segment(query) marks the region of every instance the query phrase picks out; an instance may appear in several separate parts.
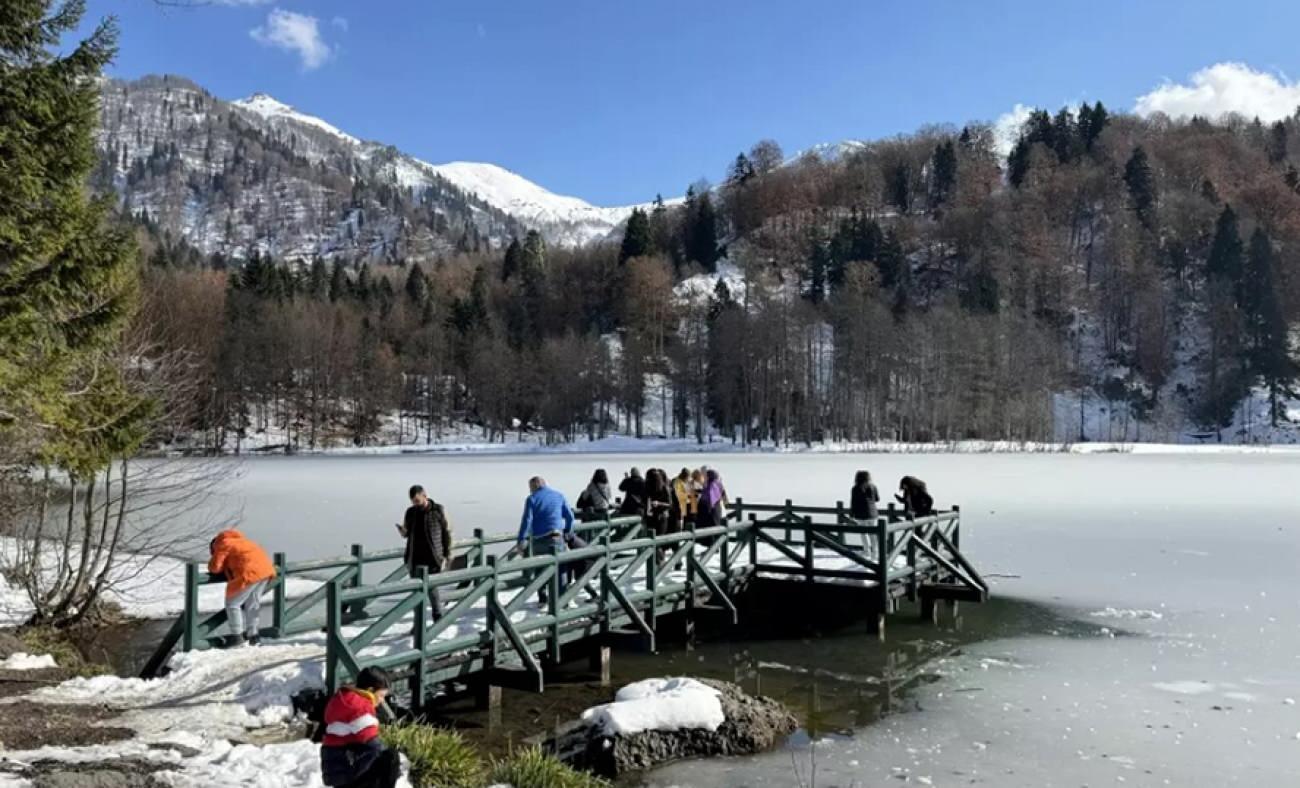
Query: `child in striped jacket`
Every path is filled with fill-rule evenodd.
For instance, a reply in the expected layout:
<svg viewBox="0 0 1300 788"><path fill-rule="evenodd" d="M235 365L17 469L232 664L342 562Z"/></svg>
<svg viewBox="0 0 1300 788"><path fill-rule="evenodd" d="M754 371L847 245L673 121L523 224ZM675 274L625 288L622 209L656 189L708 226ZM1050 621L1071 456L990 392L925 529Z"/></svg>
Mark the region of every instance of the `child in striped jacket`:
<svg viewBox="0 0 1300 788"><path fill-rule="evenodd" d="M344 686L327 703L324 714L325 731L321 749L322 778L325 785L344 788L393 788L400 776L401 768L398 753L385 747L379 739L379 722L376 709L384 702L390 687L390 678L383 669L368 668L361 671L354 686Z"/></svg>

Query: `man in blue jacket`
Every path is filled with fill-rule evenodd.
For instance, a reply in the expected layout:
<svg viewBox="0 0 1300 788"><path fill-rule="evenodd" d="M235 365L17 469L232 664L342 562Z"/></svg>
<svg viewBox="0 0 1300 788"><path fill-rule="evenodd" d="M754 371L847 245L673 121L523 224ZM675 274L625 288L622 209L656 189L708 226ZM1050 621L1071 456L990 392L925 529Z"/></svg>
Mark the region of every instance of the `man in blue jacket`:
<svg viewBox="0 0 1300 788"><path fill-rule="evenodd" d="M566 534L572 531L574 524L573 514L562 493L548 487L544 479L540 477L534 477L529 480L530 494L525 503L516 549L520 554L525 554L531 540L532 556L561 554L566 549L565 542ZM548 594L542 589L539 593L542 604L546 604ZM535 573L530 573L530 582Z"/></svg>

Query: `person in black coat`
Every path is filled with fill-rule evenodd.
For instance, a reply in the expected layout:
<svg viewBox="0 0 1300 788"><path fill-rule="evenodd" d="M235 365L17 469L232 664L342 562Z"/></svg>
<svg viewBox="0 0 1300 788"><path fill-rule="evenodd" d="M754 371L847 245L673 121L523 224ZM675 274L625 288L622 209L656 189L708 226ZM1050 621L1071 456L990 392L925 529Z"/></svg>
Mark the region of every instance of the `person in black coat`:
<svg viewBox="0 0 1300 788"><path fill-rule="evenodd" d="M878 510L879 494L868 471L861 470L856 473L854 484L851 491L851 502L850 511L851 517L855 520L867 521L873 525L878 517Z"/></svg>
<svg viewBox="0 0 1300 788"><path fill-rule="evenodd" d="M643 515L645 507L646 483L638 468L633 467L621 482L618 489L624 494L618 511L619 515Z"/></svg>
<svg viewBox="0 0 1300 788"><path fill-rule="evenodd" d="M905 476L900 481L900 493L895 496L898 501L904 505L907 514L913 517L924 517L933 514L933 499L928 492L925 482L915 477Z"/></svg>
<svg viewBox="0 0 1300 788"><path fill-rule="evenodd" d="M421 485L413 485L409 491L411 505L405 512L403 523L397 527L406 541L405 562L412 577L419 577L422 569L429 574L436 574L446 570L451 564L453 544L450 526L443 507L429 498ZM429 594L429 602L434 621L441 617L442 612L439 589L431 588Z"/></svg>

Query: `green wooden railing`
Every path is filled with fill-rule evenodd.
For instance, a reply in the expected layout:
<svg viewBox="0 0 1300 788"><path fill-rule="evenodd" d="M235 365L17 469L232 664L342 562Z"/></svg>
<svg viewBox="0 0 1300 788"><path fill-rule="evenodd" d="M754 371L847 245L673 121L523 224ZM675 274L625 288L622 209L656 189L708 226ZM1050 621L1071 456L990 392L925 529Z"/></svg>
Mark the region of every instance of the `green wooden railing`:
<svg viewBox="0 0 1300 788"><path fill-rule="evenodd" d="M739 613L732 597L737 581L755 575L814 583L827 580L854 581L868 587L878 601L879 631L900 597L929 599L926 590L945 589L946 598L983 599L988 587L960 551L960 512L956 508L915 519L888 505L875 523L854 520L841 502L831 507L749 503L737 498L721 527L649 537L639 517L609 518L575 525L590 546L553 555L509 554L514 535L485 536L481 530L455 545L453 570L411 578L400 549L369 553L356 544L347 557L297 562L275 555L279 576L268 592L273 595L271 625L261 629L264 637L279 638L322 629L326 632L326 680L331 690L369 665L393 669L409 680L413 699L423 699L434 684L507 666L525 676L529 687L542 688L544 660L558 661L563 645L619 629L640 633L653 649L657 618L710 603L735 618ZM225 612L200 613L198 589L214 580L196 563L187 565L185 608L142 675L156 675L175 646L187 650L212 646L225 622ZM288 599L286 580L306 576L321 584L301 598ZM437 589L445 614L429 623L429 593ZM545 589L545 607L533 610L527 603Z"/></svg>

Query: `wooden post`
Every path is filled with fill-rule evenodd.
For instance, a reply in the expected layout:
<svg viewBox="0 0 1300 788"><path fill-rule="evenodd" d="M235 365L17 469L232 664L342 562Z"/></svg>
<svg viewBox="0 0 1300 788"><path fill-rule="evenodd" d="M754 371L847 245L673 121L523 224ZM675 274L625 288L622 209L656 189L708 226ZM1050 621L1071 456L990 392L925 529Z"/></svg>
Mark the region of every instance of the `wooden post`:
<svg viewBox="0 0 1300 788"><path fill-rule="evenodd" d="M473 531L473 537L475 541L475 548L473 556L472 566L476 567L481 566L485 563L484 530L476 527Z"/></svg>
<svg viewBox="0 0 1300 788"><path fill-rule="evenodd" d="M481 681L474 686L474 708L487 711L487 728L490 732L500 727L500 706L502 706L502 694L499 687L489 681Z"/></svg>
<svg viewBox="0 0 1300 788"><path fill-rule="evenodd" d="M804 549L805 571L805 581L811 589L816 580L815 568L815 561L814 542L812 538L812 520L811 516L804 517Z"/></svg>
<svg viewBox="0 0 1300 788"><path fill-rule="evenodd" d="M750 532L749 547L750 567L758 566L758 540L757 535L759 527L756 514L750 514Z"/></svg>
<svg viewBox="0 0 1300 788"><path fill-rule="evenodd" d="M686 562L686 595L684 611L684 636L686 650L694 650L695 640L696 577L694 555L694 546L692 542Z"/></svg>
<svg viewBox="0 0 1300 788"><path fill-rule="evenodd" d="M429 602L429 580L427 567L420 567L421 589L416 592L421 596L413 613L415 618L412 632L413 648L419 651L421 656L417 661L409 685L411 697L412 710L418 714L423 708L427 694L426 673L427 629L426 620Z"/></svg>
<svg viewBox="0 0 1300 788"><path fill-rule="evenodd" d="M288 577L286 571L287 562L285 553L279 552L273 554L273 563L275 567L278 580L273 592L272 613L272 627L275 633L273 637L282 638L287 634L284 618L287 605L287 587Z"/></svg>
<svg viewBox="0 0 1300 788"><path fill-rule="evenodd" d="M656 627L658 612L658 546L651 547L651 552L646 563L646 577L647 589L651 594L647 623L653 631Z"/></svg>
<svg viewBox="0 0 1300 788"><path fill-rule="evenodd" d="M199 606L198 599L200 565L194 562L186 563L185 595L183 615L184 619L184 627L182 645L183 651L191 651L198 647L199 634L198 627Z"/></svg>
<svg viewBox="0 0 1300 788"><path fill-rule="evenodd" d="M351 544L350 551L356 571L353 578L348 582L347 587L353 589L360 588L363 584L364 546L360 544ZM360 618L365 616L365 602L359 602L349 605L347 612L350 618Z"/></svg>
<svg viewBox="0 0 1300 788"><path fill-rule="evenodd" d="M488 653L485 662L485 668L489 670L495 666L498 654L498 635L494 612L495 604L487 604L485 614L485 630L489 634ZM495 602L498 592L497 560L497 556L491 555L485 557L487 565L494 571L490 579L491 587L487 593L491 598L490 602Z"/></svg>
<svg viewBox="0 0 1300 788"><path fill-rule="evenodd" d="M889 582L890 567L889 554L889 534L888 522L878 520L876 537L879 573L877 591L877 604L875 631L881 641L885 641L885 618L890 606L891 600Z"/></svg>
<svg viewBox="0 0 1300 788"><path fill-rule="evenodd" d="M549 580L549 586L547 606L549 614L552 618L548 646L548 656L552 666L558 666L561 661L560 614L561 577L562 567L559 555L553 555L552 574Z"/></svg>
<svg viewBox="0 0 1300 788"><path fill-rule="evenodd" d="M343 618L339 584L335 582L328 582L326 589L326 631L327 635L326 650L326 690L331 695L337 692L342 682L338 674L339 658L337 651L336 641L342 637Z"/></svg>
<svg viewBox="0 0 1300 788"><path fill-rule="evenodd" d="M598 674L601 687L608 687L612 684L611 671L611 648L603 643L596 646L592 651L589 658L589 665L591 672Z"/></svg>
<svg viewBox="0 0 1300 788"><path fill-rule="evenodd" d="M744 523L744 517L743 498L737 497L735 501L734 512L734 519L739 523Z"/></svg>
<svg viewBox="0 0 1300 788"><path fill-rule="evenodd" d="M791 499L785 499L784 506L784 520L786 524L784 541L788 546L791 542L792 536L792 530L789 524L790 520L793 516L793 504Z"/></svg>
<svg viewBox="0 0 1300 788"><path fill-rule="evenodd" d="M960 551L960 530L961 526L960 513L960 505L953 505L953 511L956 516L956 520L954 522L951 539L953 547Z"/></svg>

